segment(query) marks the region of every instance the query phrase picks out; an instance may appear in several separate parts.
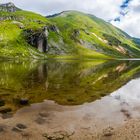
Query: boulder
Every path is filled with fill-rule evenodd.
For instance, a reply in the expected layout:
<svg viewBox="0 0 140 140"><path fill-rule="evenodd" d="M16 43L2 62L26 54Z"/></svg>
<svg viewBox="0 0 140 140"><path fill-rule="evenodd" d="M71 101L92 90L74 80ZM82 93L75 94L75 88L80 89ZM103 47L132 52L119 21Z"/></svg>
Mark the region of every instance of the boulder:
<svg viewBox="0 0 140 140"><path fill-rule="evenodd" d="M29 100L27 99L21 99L20 102L21 105L27 105L29 102Z"/></svg>
<svg viewBox="0 0 140 140"><path fill-rule="evenodd" d="M12 21L13 24L17 25L20 29L24 29L24 24L20 22L16 21Z"/></svg>

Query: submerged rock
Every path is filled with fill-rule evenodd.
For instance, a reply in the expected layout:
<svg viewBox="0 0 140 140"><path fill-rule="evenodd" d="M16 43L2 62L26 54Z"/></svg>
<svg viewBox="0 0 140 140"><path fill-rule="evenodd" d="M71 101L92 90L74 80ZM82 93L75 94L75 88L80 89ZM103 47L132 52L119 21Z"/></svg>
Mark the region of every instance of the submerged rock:
<svg viewBox="0 0 140 140"><path fill-rule="evenodd" d="M113 135L114 133L114 128L110 127L107 128L103 130L103 135L107 137L109 137Z"/></svg>
<svg viewBox="0 0 140 140"><path fill-rule="evenodd" d="M26 129L28 127L23 124L20 124L20 123L16 125L17 128L22 129Z"/></svg>
<svg viewBox="0 0 140 140"><path fill-rule="evenodd" d="M28 127L24 125L19 123L19 124L16 125L16 126L12 128L12 131L19 133L23 132L23 129L26 129Z"/></svg>
<svg viewBox="0 0 140 140"><path fill-rule="evenodd" d="M29 102L29 100L27 99L21 99L20 102L21 105L27 105Z"/></svg>
<svg viewBox="0 0 140 140"><path fill-rule="evenodd" d="M1 99L0 100L0 107L5 105L5 101Z"/></svg>
<svg viewBox="0 0 140 140"><path fill-rule="evenodd" d="M14 127L13 126L12 131L19 133L23 131L22 130L16 127Z"/></svg>
<svg viewBox="0 0 140 140"><path fill-rule="evenodd" d="M2 118L4 119L8 119L13 117L13 114L10 112L2 114Z"/></svg>
<svg viewBox="0 0 140 140"><path fill-rule="evenodd" d="M43 118L41 117L39 117L34 121L38 124L41 125L45 123L47 121Z"/></svg>
<svg viewBox="0 0 140 140"><path fill-rule="evenodd" d="M74 135L74 132L73 132L69 134L68 132L64 131L56 131L58 132L54 132L50 134L48 134L46 133L42 135L44 137L48 139L49 140L61 140L70 139L71 136Z"/></svg>
<svg viewBox="0 0 140 140"><path fill-rule="evenodd" d="M0 109L0 113L4 114L5 113L11 112L13 110L11 108L7 107L1 107Z"/></svg>
<svg viewBox="0 0 140 140"><path fill-rule="evenodd" d="M0 133L5 131L6 127L5 125L0 125Z"/></svg>

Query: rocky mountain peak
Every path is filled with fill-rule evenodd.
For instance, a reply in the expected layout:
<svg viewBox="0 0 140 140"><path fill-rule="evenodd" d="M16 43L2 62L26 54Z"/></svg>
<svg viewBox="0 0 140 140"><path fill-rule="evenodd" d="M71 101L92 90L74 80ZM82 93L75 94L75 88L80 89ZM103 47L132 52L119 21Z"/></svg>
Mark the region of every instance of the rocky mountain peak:
<svg viewBox="0 0 140 140"><path fill-rule="evenodd" d="M17 10L21 10L15 6L14 3L10 2L9 3L1 4L0 5L0 11L7 12L16 12Z"/></svg>

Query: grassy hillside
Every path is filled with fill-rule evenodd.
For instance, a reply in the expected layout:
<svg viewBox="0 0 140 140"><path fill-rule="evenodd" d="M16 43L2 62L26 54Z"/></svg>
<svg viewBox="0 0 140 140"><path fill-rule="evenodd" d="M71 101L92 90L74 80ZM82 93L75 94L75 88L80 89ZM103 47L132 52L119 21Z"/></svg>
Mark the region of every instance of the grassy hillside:
<svg viewBox="0 0 140 140"><path fill-rule="evenodd" d="M42 58L46 57L46 56L35 49L28 44L23 34L23 30L29 29L29 28L34 30L39 29L40 29L45 26L49 23L46 18L34 13L25 11L18 11L14 12L0 12L0 17L2 17L4 19L0 21L0 56L3 57L16 57L25 58L29 57L34 58Z"/></svg>
<svg viewBox="0 0 140 140"><path fill-rule="evenodd" d="M61 32L61 36L64 40L65 44L69 44L69 45L73 46L72 49L75 48L74 52L77 52L75 51L77 47L77 46L88 49L91 53L92 51L90 50L93 50L100 53L114 57L139 57L140 51L139 45L135 43L131 37L124 32L110 24L110 23L104 21L92 15L90 15L75 11L66 11L61 13L54 16L50 16L49 19L51 21L59 28ZM60 37L56 36L58 43ZM50 39L51 41L51 36Z"/></svg>
<svg viewBox="0 0 140 140"><path fill-rule="evenodd" d="M137 58L140 56L139 39L132 38L124 32L108 23L92 15L86 14L80 12L74 11L69 11L63 12L47 18L35 13L21 10L10 3L10 7L8 9L4 9L0 5L0 57L17 58L35 58L42 59L50 57L51 58L57 57L58 58L92 58ZM45 41L45 48L39 49L40 45L44 46ZM43 53L38 50L42 50L45 52ZM41 37L42 41L40 44L40 38Z"/></svg>

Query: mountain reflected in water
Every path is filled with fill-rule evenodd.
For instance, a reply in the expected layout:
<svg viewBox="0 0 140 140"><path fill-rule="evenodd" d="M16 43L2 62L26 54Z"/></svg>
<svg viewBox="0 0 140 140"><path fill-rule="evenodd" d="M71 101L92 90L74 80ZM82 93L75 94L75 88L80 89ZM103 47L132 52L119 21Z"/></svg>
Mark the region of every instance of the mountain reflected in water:
<svg viewBox="0 0 140 140"><path fill-rule="evenodd" d="M115 91L124 85L132 79L139 77L140 65L140 61L112 61L108 62L96 61L72 61L58 61L36 62L26 62L4 61L0 61L0 113L13 112L26 105L42 102L45 100L52 100L62 105L78 105L82 104L86 102L92 102Z"/></svg>

